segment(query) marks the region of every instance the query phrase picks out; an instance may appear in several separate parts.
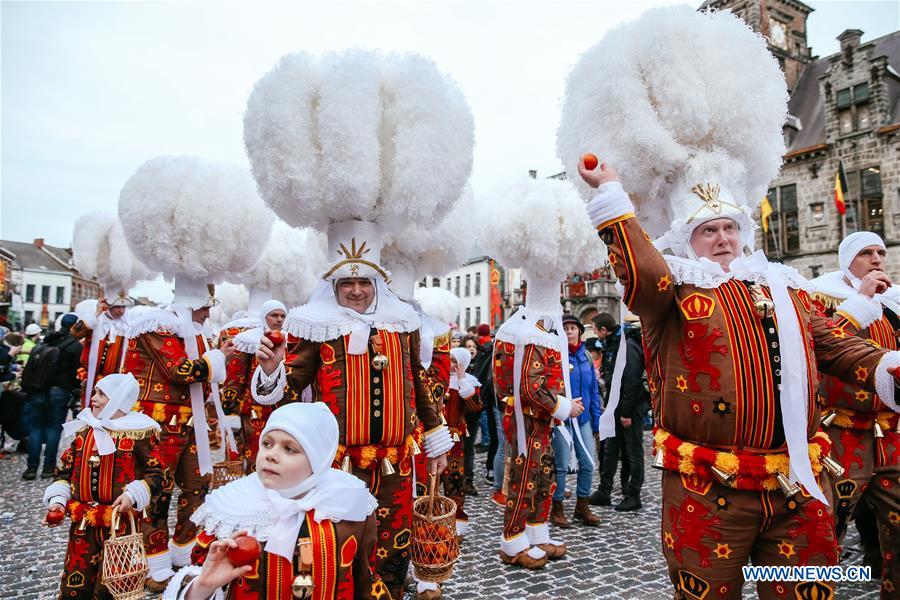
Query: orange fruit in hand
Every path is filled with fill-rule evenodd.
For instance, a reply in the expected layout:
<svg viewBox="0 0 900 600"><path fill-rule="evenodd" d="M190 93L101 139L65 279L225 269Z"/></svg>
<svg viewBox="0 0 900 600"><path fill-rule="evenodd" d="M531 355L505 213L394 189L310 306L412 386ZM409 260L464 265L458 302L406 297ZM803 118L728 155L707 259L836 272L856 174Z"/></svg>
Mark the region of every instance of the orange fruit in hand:
<svg viewBox="0 0 900 600"><path fill-rule="evenodd" d="M589 170L594 170L598 166L599 162L597 156L591 153L587 153L582 156L582 160L586 169Z"/></svg>

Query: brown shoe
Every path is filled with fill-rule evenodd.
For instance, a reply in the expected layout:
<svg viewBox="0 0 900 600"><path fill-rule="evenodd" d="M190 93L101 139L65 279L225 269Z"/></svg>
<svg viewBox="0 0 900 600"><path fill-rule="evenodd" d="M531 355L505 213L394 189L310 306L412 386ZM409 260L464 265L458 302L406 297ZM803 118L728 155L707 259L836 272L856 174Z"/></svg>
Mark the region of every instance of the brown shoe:
<svg viewBox="0 0 900 600"><path fill-rule="evenodd" d="M153 593L161 593L165 591L171 578L171 577L163 581L157 581L150 577L147 577L145 583L147 590Z"/></svg>
<svg viewBox="0 0 900 600"><path fill-rule="evenodd" d="M547 543L543 544L538 544L538 547L544 550L550 560L556 560L562 558L566 555L567 551L565 543L554 544L552 543Z"/></svg>
<svg viewBox="0 0 900 600"><path fill-rule="evenodd" d="M553 501L552 504L552 508L550 518L550 523L555 526L565 529L573 527L564 514L564 507L563 502Z"/></svg>
<svg viewBox="0 0 900 600"><path fill-rule="evenodd" d="M499 553L501 560L504 564L516 566L521 566L527 569L536 570L543 568L546 564L548 560L548 556L536 559L528 555L528 549L526 549L514 556L507 555L502 549Z"/></svg>
<svg viewBox="0 0 900 600"><path fill-rule="evenodd" d="M595 527L600 526L600 518L595 515L590 511L589 504L589 498L577 498L576 505L573 516L576 521L579 521L588 526Z"/></svg>
<svg viewBox="0 0 900 600"><path fill-rule="evenodd" d="M418 590L416 593L416 600L436 600L442 598L442 590L440 586L435 590L427 590L419 592Z"/></svg>

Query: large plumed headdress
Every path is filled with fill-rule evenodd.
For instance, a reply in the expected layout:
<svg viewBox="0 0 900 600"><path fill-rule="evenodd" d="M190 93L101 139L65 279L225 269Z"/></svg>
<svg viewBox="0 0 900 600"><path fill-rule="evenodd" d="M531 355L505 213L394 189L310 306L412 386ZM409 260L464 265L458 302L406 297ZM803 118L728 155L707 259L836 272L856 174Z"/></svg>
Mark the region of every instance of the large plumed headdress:
<svg viewBox="0 0 900 600"><path fill-rule="evenodd" d="M151 279L157 276L134 256L128 246L122 231L121 225L115 214L103 211L97 211L82 216L76 221L73 233L72 251L75 267L86 277L97 279L103 287L111 306L128 306L132 304L126 293L139 281Z"/></svg>
<svg viewBox="0 0 900 600"><path fill-rule="evenodd" d="M317 57L304 53L288 54L254 86L244 117L244 139L252 171L263 199L289 226L315 226L329 235L325 278L368 277L385 281L388 277L379 257L384 231L405 226L409 222L433 222L441 207L457 201L472 168L473 122L467 103L455 83L422 56L353 50Z"/></svg>
<svg viewBox="0 0 900 600"><path fill-rule="evenodd" d="M604 248L586 214L583 203L569 181L523 177L501 185L491 193L477 214L478 244L491 256L505 266L523 268L527 282L526 306L536 311L552 315L560 313L560 286L569 272L593 270L606 261Z"/></svg>
<svg viewBox="0 0 900 600"><path fill-rule="evenodd" d="M692 257L688 241L692 230L703 222L726 216L739 223L744 244L752 250L754 224L750 215L765 195L768 184L778 172L785 149L782 134L788 99L785 82L776 59L767 51L766 42L737 17L727 12L698 12L687 6L649 9L636 20L613 29L584 54L569 74L556 149L568 172L576 172L580 155L593 151L617 170L626 190L631 193L641 221L650 236L661 237L656 246L680 256ZM572 178L586 199L594 192L578 178Z"/></svg>
<svg viewBox="0 0 900 600"><path fill-rule="evenodd" d="M257 196L252 179L244 169L231 163L211 161L191 156L160 156L143 163L125 184L120 194L119 215L126 238L133 252L149 267L160 270L168 278L175 277L176 303L194 308L211 305L206 284L219 282L229 273L242 272L253 266L265 246L274 217Z"/></svg>

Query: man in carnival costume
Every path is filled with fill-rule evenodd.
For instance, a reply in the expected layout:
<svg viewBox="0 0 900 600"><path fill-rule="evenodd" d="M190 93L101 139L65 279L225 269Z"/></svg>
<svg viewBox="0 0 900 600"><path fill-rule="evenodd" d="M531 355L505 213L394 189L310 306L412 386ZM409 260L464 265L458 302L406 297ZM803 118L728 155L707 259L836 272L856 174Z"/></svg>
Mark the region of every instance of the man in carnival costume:
<svg viewBox="0 0 900 600"><path fill-rule="evenodd" d="M837 550L830 506L830 441L820 432L815 398L819 370L878 394L892 407L900 356L844 334L814 308L807 282L792 269L768 261L761 252L752 253L754 225L748 203L755 204L776 172L784 149L781 131L786 105L785 81L764 43L731 13L698 13L686 6L648 11L639 20L611 33L584 56L570 75L557 148L567 165L578 166L591 220L610 251L609 259L623 287L625 305L641 318L654 409L656 465L663 469L662 544L676 598L741 598L743 565L835 565ZM759 597L833 598L832 582L767 581L756 584ZM654 231L661 223L653 215L668 215L670 228L653 245L635 215L635 207L622 187L631 187L644 225ZM604 152L610 163L588 171L579 156L590 148ZM661 52L679 69L677 82L656 66ZM612 167L614 163L622 170L622 184ZM631 112L619 114L625 101Z"/></svg>
<svg viewBox="0 0 900 600"><path fill-rule="evenodd" d="M387 287L387 272L378 264L379 238L377 227L372 223L355 221L331 224L328 229L329 255L341 257L324 275L308 304L291 310L285 328L288 333L287 343L276 347L266 338L260 339L259 364L251 391L259 404L272 404L287 396L295 401L309 384L313 386L313 400L325 402L338 420L340 434L335 463L364 481L379 502L379 538L376 568L393 595L400 593L409 560L413 475L413 454L422 441L429 458L429 472L442 473L452 441L425 386L426 376L420 360L419 317L410 305L399 300Z"/></svg>
<svg viewBox="0 0 900 600"><path fill-rule="evenodd" d="M882 598L894 597L898 582L897 564L900 547L900 488L897 484L900 471L897 456L900 446L897 415L874 394L853 382L846 383L826 374L819 388L823 414L822 425L834 445L832 455L844 472L833 481L837 537L840 546L857 504L862 500L872 508L877 521L882 555ZM887 350L898 350L900 330L900 288L895 287L885 272L886 247L881 237L874 233L865 231L851 234L839 244L838 259L840 270L822 276L812 281L816 288L815 300L826 315L833 319L838 329L848 336L856 336Z"/></svg>
<svg viewBox="0 0 900 600"><path fill-rule="evenodd" d="M76 222L73 234L73 258L76 268L87 277L97 277L108 296L95 300L86 300L76 305L75 312L80 319L71 329L72 336L83 341L84 346L81 357L80 378L85 381L82 406L87 407L93 394L93 386L107 375L119 372L123 363L126 344L125 335L130 321L126 311L134 305L127 292L138 280L151 279L156 276L135 259L127 245L119 222L115 214L99 211L82 217ZM109 292L116 292L116 297L110 297Z"/></svg>
<svg viewBox="0 0 900 600"><path fill-rule="evenodd" d="M312 226L328 234L327 267L308 304L290 311L285 326L287 345L274 348L269 339L260 339L259 363L251 389L258 404L299 400L304 389L311 384L313 399L327 404L339 422L340 438L335 463L363 480L379 502L376 569L393 596L400 597L409 562L415 454L420 447L429 455L429 472L442 472L452 440L427 385L429 380L422 363L421 318L414 308L388 290L389 272L379 258L388 234L412 224L434 223L435 217L459 199L472 168L473 122L466 101L453 81L422 56L352 50L315 57L301 52L286 56L254 86L244 117L244 138L252 171L263 199L289 226ZM319 125L310 128L310 114Z"/></svg>
<svg viewBox="0 0 900 600"><path fill-rule="evenodd" d="M175 567L187 566L198 528L189 517L204 501L213 468L206 405L208 398L212 403L227 446L234 452L236 448L231 429L226 427L218 389L226 375L226 366L235 349L229 340L218 349L212 348L212 331L205 325L211 308L218 303L212 281L249 268L259 256L274 218L260 202L249 175L235 164L211 162L191 156L163 157L145 162L125 184L119 198L119 216L130 248L145 264L175 278L174 304L144 314L129 327L124 371L134 374L140 387L139 409L160 424L161 458L180 489L176 525L170 542L168 522L172 489L165 490L150 503L143 530L150 571L148 589L162 592ZM230 241L224 245L204 232L217 230ZM184 241L167 245L157 241L168 236Z"/></svg>
<svg viewBox="0 0 900 600"><path fill-rule="evenodd" d="M568 270L577 270L603 258L590 227L582 212L581 203L570 183L553 180L535 180L528 178L500 187L478 217L481 227L478 244L503 265L521 265L527 282L526 302L497 331L494 347L493 383L498 400L503 406L503 428L506 439L504 486L506 501L499 555L504 563L532 569L542 569L549 559L559 559L567 553L565 543L550 538L548 522L553 494L556 486L554 458L551 451L551 428L580 415L584 408L580 399L570 397L568 346L563 327L560 286ZM564 426L557 429L565 439L564 449L567 458L574 444L586 445L575 425L575 439Z"/></svg>

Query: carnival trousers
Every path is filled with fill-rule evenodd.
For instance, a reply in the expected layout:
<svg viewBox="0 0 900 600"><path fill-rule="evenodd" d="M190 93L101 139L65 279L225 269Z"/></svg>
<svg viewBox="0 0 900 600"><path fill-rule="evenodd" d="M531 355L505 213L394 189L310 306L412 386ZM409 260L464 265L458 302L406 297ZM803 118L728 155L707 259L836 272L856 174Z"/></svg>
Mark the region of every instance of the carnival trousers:
<svg viewBox="0 0 900 600"><path fill-rule="evenodd" d="M80 600L107 599L112 597L106 587L101 584L101 579L103 544L110 536L109 528L103 527L86 526L83 530L79 531L80 522L72 522L69 532L69 540L66 553L60 589L60 598Z"/></svg>
<svg viewBox="0 0 900 600"><path fill-rule="evenodd" d="M507 441L506 448L506 456L511 458L508 462L507 493L504 517L503 539L508 541L524 534L526 525L537 526L547 522L556 485L554 461L550 445L551 427L549 422L536 419L524 414L526 446L520 453L517 442L515 415L504 415L504 428Z"/></svg>
<svg viewBox="0 0 900 600"><path fill-rule="evenodd" d="M662 479L663 503L662 544L670 578L675 587L674 599L693 600L701 598L741 599L744 580L742 567L751 563L756 566L832 566L837 564L837 549L832 513L827 506L801 492L788 499L779 489L766 491L740 490L666 470ZM756 583L759 599L792 598L833 599L833 583L812 581L804 582L774 581ZM831 496L828 477L819 475L827 498Z"/></svg>
<svg viewBox="0 0 900 600"><path fill-rule="evenodd" d="M832 457L842 465L845 471L841 478L834 481L835 516L838 544L842 546L847 527L857 505L861 501L867 504L875 515L883 560L881 598L895 598L900 580L900 571L898 563L900 551L900 435L892 431L884 431L884 438L874 438L872 429L860 430L833 426L825 429L833 443Z"/></svg>
<svg viewBox="0 0 900 600"><path fill-rule="evenodd" d="M210 476L200 476L198 459L193 427L185 425L170 425L161 422L160 452L163 465L173 474L175 483L180 490L175 530L171 537L175 547L185 549L174 558L175 567L188 564L190 548L197 534L197 526L189 518L204 501L208 489ZM172 490L168 488L152 499L148 507L143 529L145 548L149 557L166 552L169 548L169 539L168 516L171 502Z"/></svg>

